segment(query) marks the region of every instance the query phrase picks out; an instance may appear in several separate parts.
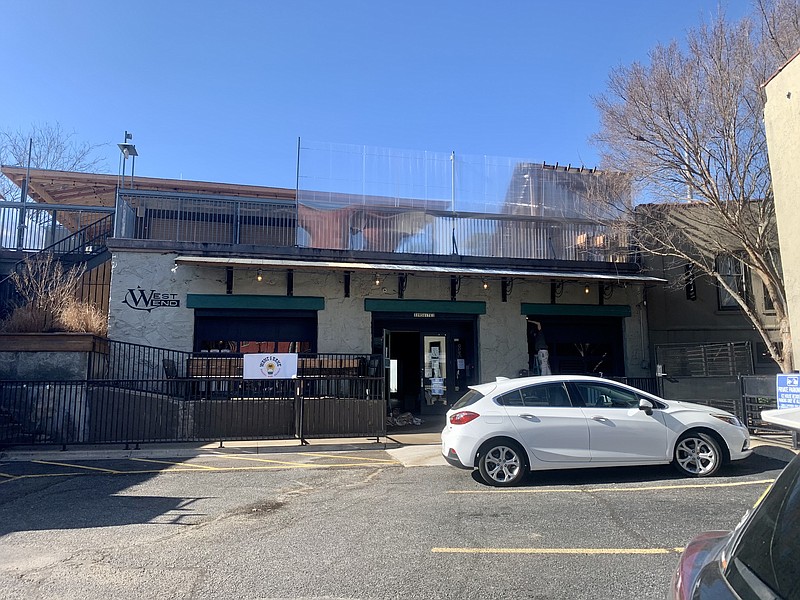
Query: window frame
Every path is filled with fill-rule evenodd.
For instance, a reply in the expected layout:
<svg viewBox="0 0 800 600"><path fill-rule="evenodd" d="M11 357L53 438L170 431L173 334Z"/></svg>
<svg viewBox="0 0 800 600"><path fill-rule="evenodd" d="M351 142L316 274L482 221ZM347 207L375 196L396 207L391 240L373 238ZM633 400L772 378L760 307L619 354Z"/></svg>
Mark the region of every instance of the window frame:
<svg viewBox="0 0 800 600"><path fill-rule="evenodd" d="M742 297L747 305L751 305L750 286L750 271L739 254L720 254L715 257L715 270ZM735 298L724 289L718 280L716 280L718 311L725 312L742 311L741 307Z"/></svg>

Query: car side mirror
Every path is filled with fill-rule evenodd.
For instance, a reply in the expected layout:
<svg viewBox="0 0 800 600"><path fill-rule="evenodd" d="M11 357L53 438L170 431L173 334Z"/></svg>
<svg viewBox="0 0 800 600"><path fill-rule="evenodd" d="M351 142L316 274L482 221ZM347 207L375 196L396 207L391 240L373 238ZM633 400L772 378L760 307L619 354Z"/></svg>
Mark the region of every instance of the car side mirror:
<svg viewBox="0 0 800 600"><path fill-rule="evenodd" d="M639 407L638 405L639 410L643 410L649 416L653 414L653 410L654 406L651 402L645 399L640 399L639 402Z"/></svg>

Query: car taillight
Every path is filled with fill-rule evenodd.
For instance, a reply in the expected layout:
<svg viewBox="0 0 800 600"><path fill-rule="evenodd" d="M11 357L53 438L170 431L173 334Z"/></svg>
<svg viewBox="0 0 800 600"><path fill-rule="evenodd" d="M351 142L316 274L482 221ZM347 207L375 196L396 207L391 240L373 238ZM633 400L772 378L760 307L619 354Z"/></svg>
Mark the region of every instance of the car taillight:
<svg viewBox="0 0 800 600"><path fill-rule="evenodd" d="M469 411L460 411L450 416L449 420L451 424L456 425L465 424L481 416L477 413Z"/></svg>

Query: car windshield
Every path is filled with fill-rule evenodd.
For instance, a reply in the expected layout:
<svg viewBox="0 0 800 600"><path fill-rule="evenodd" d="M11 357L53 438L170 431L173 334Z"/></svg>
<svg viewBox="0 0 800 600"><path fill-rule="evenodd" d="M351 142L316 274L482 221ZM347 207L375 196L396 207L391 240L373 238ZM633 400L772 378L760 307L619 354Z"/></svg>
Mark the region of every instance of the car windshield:
<svg viewBox="0 0 800 600"><path fill-rule="evenodd" d="M483 397L483 394L475 390L471 389L461 397L452 407L452 409L460 409L473 404Z"/></svg>
<svg viewBox="0 0 800 600"><path fill-rule="evenodd" d="M800 497L800 456L797 456L784 470L746 525L733 549L725 576L743 599L771 597L775 593L779 598L792 599L800 598Z"/></svg>

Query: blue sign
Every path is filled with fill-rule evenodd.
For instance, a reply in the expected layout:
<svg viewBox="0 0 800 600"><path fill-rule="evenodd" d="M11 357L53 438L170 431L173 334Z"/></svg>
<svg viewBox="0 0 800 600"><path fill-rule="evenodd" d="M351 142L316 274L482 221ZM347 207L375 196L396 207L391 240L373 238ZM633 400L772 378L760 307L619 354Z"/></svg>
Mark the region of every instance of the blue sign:
<svg viewBox="0 0 800 600"><path fill-rule="evenodd" d="M800 407L800 374L778 374L776 377L777 401L777 405L779 409Z"/></svg>

